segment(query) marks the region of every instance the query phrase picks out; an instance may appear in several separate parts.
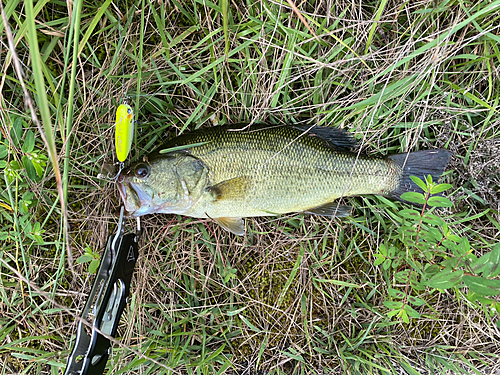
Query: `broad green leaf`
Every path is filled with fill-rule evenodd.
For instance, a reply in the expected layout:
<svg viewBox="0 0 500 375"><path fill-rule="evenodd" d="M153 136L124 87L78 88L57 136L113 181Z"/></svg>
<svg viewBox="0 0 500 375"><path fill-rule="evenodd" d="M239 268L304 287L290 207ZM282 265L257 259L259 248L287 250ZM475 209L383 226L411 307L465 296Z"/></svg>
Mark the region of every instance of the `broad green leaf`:
<svg viewBox="0 0 500 375"><path fill-rule="evenodd" d="M35 234L33 235L32 236L39 245L44 245L44 241L42 237L42 236Z"/></svg>
<svg viewBox="0 0 500 375"><path fill-rule="evenodd" d="M405 283L408 281L409 275L409 270L403 270L395 273L394 277L396 281L401 283ZM394 265L393 264L393 268L396 268L398 267L394 267Z"/></svg>
<svg viewBox="0 0 500 375"><path fill-rule="evenodd" d="M424 204L425 202L424 195L420 193L414 192L406 192L401 195L401 199L414 203L420 204Z"/></svg>
<svg viewBox="0 0 500 375"><path fill-rule="evenodd" d="M492 264L492 268L490 271L489 275L486 276L491 277L495 277L499 275L500 273L500 243L499 243L494 246L494 247L491 253L490 258L490 263ZM485 276L487 275L482 275Z"/></svg>
<svg viewBox="0 0 500 375"><path fill-rule="evenodd" d="M376 254L375 257L377 257L377 258L374 263L374 266L378 266L384 262L386 258L382 255L380 254Z"/></svg>
<svg viewBox="0 0 500 375"><path fill-rule="evenodd" d="M461 270L453 271L448 268L441 271L435 275L427 282L427 286L431 288L443 289L447 289L455 286L459 284L463 275L463 271Z"/></svg>
<svg viewBox="0 0 500 375"><path fill-rule="evenodd" d="M406 236L405 241L406 245L412 247L410 246L415 246L415 240L413 238L407 237Z"/></svg>
<svg viewBox="0 0 500 375"><path fill-rule="evenodd" d="M417 177L412 175L411 177L410 175L410 179L418 186L424 191L427 191L427 187L425 182L421 179Z"/></svg>
<svg viewBox="0 0 500 375"><path fill-rule="evenodd" d="M22 194L22 199L26 201L30 201L30 203L33 198L34 198L35 194L31 191L27 191Z"/></svg>
<svg viewBox="0 0 500 375"><path fill-rule="evenodd" d="M417 297L412 296L408 296L407 300L414 305L419 306L426 304L424 303L426 302L422 299Z"/></svg>
<svg viewBox="0 0 500 375"><path fill-rule="evenodd" d="M386 245L382 243L381 245L380 243L379 249L380 253L385 256L387 256L388 252Z"/></svg>
<svg viewBox="0 0 500 375"><path fill-rule="evenodd" d="M458 250L460 255L462 256L471 252L470 244L467 238L465 237L464 236L458 245Z"/></svg>
<svg viewBox="0 0 500 375"><path fill-rule="evenodd" d="M414 318L420 318L421 316L420 314L409 305L405 305L404 310L408 315L409 317Z"/></svg>
<svg viewBox="0 0 500 375"><path fill-rule="evenodd" d="M31 233L33 229L32 226L31 222L27 221L23 224L21 221L21 226L24 231L26 234Z"/></svg>
<svg viewBox="0 0 500 375"><path fill-rule="evenodd" d="M453 203L447 198L442 196L433 196L428 199L428 204L429 206L440 207L453 207Z"/></svg>
<svg viewBox="0 0 500 375"><path fill-rule="evenodd" d="M387 316L390 317L395 316L399 314L401 310L399 309L394 309L396 310L392 310L387 313Z"/></svg>
<svg viewBox="0 0 500 375"><path fill-rule="evenodd" d="M44 171L42 166L39 160L38 159L34 159L33 158L32 163L35 169L38 176L38 177L42 177Z"/></svg>
<svg viewBox="0 0 500 375"><path fill-rule="evenodd" d="M421 230L419 236L420 239L426 242L423 244L418 247L422 249L426 250L425 249L424 245L427 244L436 242L436 241L434 237L430 231L425 230Z"/></svg>
<svg viewBox="0 0 500 375"><path fill-rule="evenodd" d="M400 314L400 316L404 323L408 324L409 323L409 319L408 314L406 311L407 310L401 310L399 316Z"/></svg>
<svg viewBox="0 0 500 375"><path fill-rule="evenodd" d="M430 193L434 195L434 194L438 194L442 192L451 188L452 188L452 185L443 183L444 184L439 184L431 187Z"/></svg>
<svg viewBox="0 0 500 375"><path fill-rule="evenodd" d="M384 270L388 270L390 268L391 264L391 259L385 259L385 261L384 261L382 266Z"/></svg>
<svg viewBox="0 0 500 375"><path fill-rule="evenodd" d="M403 302L395 301L385 301L383 302L384 306L385 306L390 309L401 309L403 306Z"/></svg>
<svg viewBox="0 0 500 375"><path fill-rule="evenodd" d="M86 263L92 261L93 257L91 255L85 254L78 258L76 262L79 264L84 263Z"/></svg>
<svg viewBox="0 0 500 375"><path fill-rule="evenodd" d="M405 297L405 293L404 293L401 291L393 288L389 288L388 290L388 294L393 297L399 299L403 299Z"/></svg>
<svg viewBox="0 0 500 375"><path fill-rule="evenodd" d="M500 295L500 280L488 279L483 277L464 275L463 280L464 284L470 288L470 290L474 292L483 296L495 296Z"/></svg>
<svg viewBox="0 0 500 375"><path fill-rule="evenodd" d="M422 218L422 219L424 222L429 224L441 226L444 223L442 219L437 216L432 214L426 213Z"/></svg>
<svg viewBox="0 0 500 375"><path fill-rule="evenodd" d="M40 232L41 226L40 222L35 222L35 223L33 227L33 232Z"/></svg>
<svg viewBox="0 0 500 375"><path fill-rule="evenodd" d="M492 308L496 302L494 298L487 298L474 293L473 293L475 296L475 300L483 304L488 305L493 305Z"/></svg>
<svg viewBox="0 0 500 375"><path fill-rule="evenodd" d="M97 270L100 263L101 262L97 259L93 259L90 263L89 268L89 270L88 270L90 274L95 274Z"/></svg>
<svg viewBox="0 0 500 375"><path fill-rule="evenodd" d="M439 242L440 241L443 239L443 236L440 230L436 228L430 228L428 231L428 232L434 240Z"/></svg>
<svg viewBox="0 0 500 375"><path fill-rule="evenodd" d="M470 266L473 272L477 274L482 273L483 278L484 277L488 277L490 273L491 269L493 265L490 261L490 259L492 252L488 252L479 258L476 259L472 262Z"/></svg>
<svg viewBox="0 0 500 375"><path fill-rule="evenodd" d="M420 212L416 210L412 209L404 209L400 211L399 210L399 215L405 218L417 220L421 219L420 218Z"/></svg>
<svg viewBox="0 0 500 375"><path fill-rule="evenodd" d="M8 154L8 150L6 146L4 145L0 145L0 159L5 159Z"/></svg>
<svg viewBox="0 0 500 375"><path fill-rule="evenodd" d="M21 165L19 164L17 160L12 160L10 163L10 167L15 170L19 170L22 169Z"/></svg>
<svg viewBox="0 0 500 375"><path fill-rule="evenodd" d="M30 153L33 151L35 143L35 139L34 134L32 130L28 130L25 137L24 142L22 146L22 151L25 153Z"/></svg>
<svg viewBox="0 0 500 375"><path fill-rule="evenodd" d="M34 181L36 181L37 177L37 173L35 168L32 162L28 156L26 155L25 154L22 158L23 165L29 178Z"/></svg>
<svg viewBox="0 0 500 375"><path fill-rule="evenodd" d="M408 227L403 230L406 236L415 236L417 234L417 230L414 228L413 228Z"/></svg>
<svg viewBox="0 0 500 375"><path fill-rule="evenodd" d="M448 249L453 251L457 251L458 247L458 245L454 242L447 239L446 239L442 241L442 245L446 247Z"/></svg>
<svg viewBox="0 0 500 375"><path fill-rule="evenodd" d="M431 251L429 251L432 245L432 244L427 241L419 241L419 244L418 242L417 247L428 260L432 259L433 255ZM422 233L421 231L421 237L423 232Z"/></svg>
<svg viewBox="0 0 500 375"><path fill-rule="evenodd" d="M447 234L446 237L450 240L458 243L459 242L463 239L462 238L456 235L451 234Z"/></svg>
<svg viewBox="0 0 500 375"><path fill-rule="evenodd" d="M392 264L392 268L395 269L399 268L399 267L401 263L402 262L400 258L395 258L394 260L393 258Z"/></svg>

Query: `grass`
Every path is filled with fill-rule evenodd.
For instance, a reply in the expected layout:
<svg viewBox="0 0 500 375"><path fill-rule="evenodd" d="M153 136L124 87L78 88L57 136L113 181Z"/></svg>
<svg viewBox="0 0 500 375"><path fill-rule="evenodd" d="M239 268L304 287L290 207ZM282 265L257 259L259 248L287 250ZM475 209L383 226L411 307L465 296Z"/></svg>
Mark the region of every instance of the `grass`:
<svg viewBox="0 0 500 375"><path fill-rule="evenodd" d="M113 125L116 106L127 98L139 119L132 157L138 160L169 136L200 127L239 122L309 122L348 130L358 138L365 153L378 155L432 148L446 148L454 153L444 180L454 185L447 195L454 205L437 212L455 235L466 239L475 257L487 254L500 238L500 160L499 1L443 1L289 2L283 1L239 2L179 1L76 2L69 10L65 2L46 0L35 3L10 0L3 3L31 97L44 128L33 122L5 38L1 46L0 148L1 188L0 207L0 363L5 374L62 374L75 335L75 316L81 312L93 280L87 265L74 262L81 254L100 253L117 220L113 213L120 203L114 184L97 177L105 165L113 162ZM299 214L278 218L260 218L247 220L248 236L241 238L228 234L209 221L169 215L146 216L130 301L108 366L112 374L401 374L492 374L499 370L499 296L490 296L492 303L476 299L464 285L438 289L401 281L399 272L413 268L405 265L395 269L374 266L382 244L399 244L398 251L407 252L397 233L404 227L399 213L403 207L379 197L349 198L355 209L352 217L332 220ZM403 291L426 302L413 307L420 317L407 320L391 315L386 301L398 301L398 292ZM67 200L66 214L61 208L56 178L59 173ZM41 134L59 161L56 169Z"/></svg>

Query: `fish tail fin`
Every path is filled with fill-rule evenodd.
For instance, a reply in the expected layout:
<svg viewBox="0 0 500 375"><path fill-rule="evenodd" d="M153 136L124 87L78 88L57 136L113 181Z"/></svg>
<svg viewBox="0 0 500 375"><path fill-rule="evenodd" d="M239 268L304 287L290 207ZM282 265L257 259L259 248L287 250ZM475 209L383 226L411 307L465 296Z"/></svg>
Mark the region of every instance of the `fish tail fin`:
<svg viewBox="0 0 500 375"><path fill-rule="evenodd" d="M422 192L422 189L415 184L411 179L410 176L415 176L425 181L426 175L431 175L434 182L437 181L444 171L449 161L451 155L449 151L442 149L438 149L434 150L428 150L392 155L388 158L394 161L401 167L403 171L400 184L396 189L389 193L389 196L394 199L407 202L401 198L401 195L406 192Z"/></svg>

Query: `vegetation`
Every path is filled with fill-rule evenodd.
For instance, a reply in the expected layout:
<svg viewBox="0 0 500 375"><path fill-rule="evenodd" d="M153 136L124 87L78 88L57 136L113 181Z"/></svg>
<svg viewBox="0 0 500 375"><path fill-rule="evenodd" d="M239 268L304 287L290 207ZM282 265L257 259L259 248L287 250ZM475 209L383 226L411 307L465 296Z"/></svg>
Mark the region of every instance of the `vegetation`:
<svg viewBox="0 0 500 375"><path fill-rule="evenodd" d="M407 196L422 206L412 207L380 197L359 197L346 200L356 208L350 218L332 219L296 214L278 218L249 219L244 239L228 234L209 221L170 215L150 215L141 220L144 230L131 296L108 367L111 374L424 374L435 373L494 374L500 367L500 212L500 99L499 0L387 1L206 1L150 0L63 2L56 0L5 0L2 6L13 36L9 41L6 24L1 22L0 163L0 363L6 374L62 374L76 333L75 316L81 312L108 235L116 228L119 198L113 181L104 177L114 161L113 130L115 108L126 99L138 118L132 159L139 159L168 137L197 127L236 122L307 123L346 129L358 138L364 153L381 155L432 148L447 148L454 154L442 182L416 180L427 193ZM25 71L22 82L15 61Z"/></svg>

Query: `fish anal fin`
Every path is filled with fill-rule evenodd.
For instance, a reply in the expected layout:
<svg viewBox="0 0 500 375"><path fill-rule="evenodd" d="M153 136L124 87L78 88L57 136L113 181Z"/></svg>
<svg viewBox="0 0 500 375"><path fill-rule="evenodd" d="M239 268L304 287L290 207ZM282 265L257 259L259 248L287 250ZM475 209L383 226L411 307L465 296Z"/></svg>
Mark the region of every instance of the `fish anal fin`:
<svg viewBox="0 0 500 375"><path fill-rule="evenodd" d="M245 223L243 219L238 217L234 218L235 217L221 217L217 218L213 218L214 221L218 223L221 227L230 232L236 235L243 236L245 233Z"/></svg>
<svg viewBox="0 0 500 375"><path fill-rule="evenodd" d="M334 217L345 217L350 215L352 210L352 206L342 205L335 202L331 202L329 203L303 211L306 213L323 216Z"/></svg>
<svg viewBox="0 0 500 375"><path fill-rule="evenodd" d="M228 180L223 181L215 185L208 187L206 190L213 194L215 200L217 201L231 199L242 199L246 197L248 192L248 189L250 185L250 178L246 176L241 176L243 177L238 177Z"/></svg>

